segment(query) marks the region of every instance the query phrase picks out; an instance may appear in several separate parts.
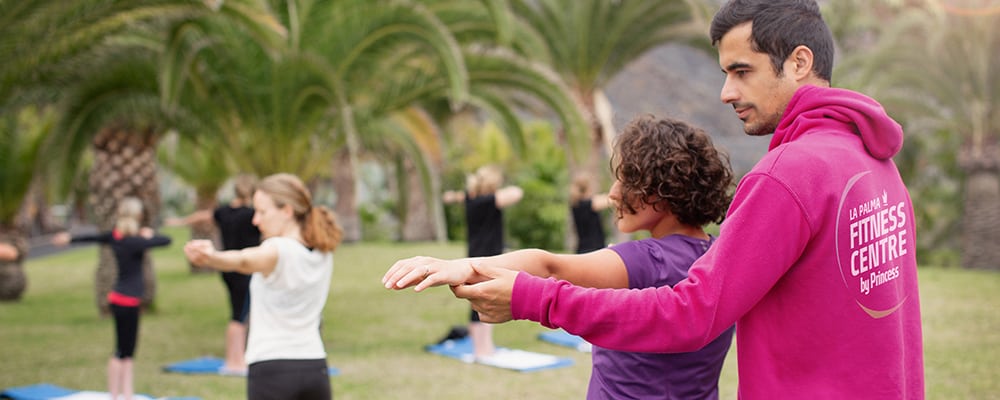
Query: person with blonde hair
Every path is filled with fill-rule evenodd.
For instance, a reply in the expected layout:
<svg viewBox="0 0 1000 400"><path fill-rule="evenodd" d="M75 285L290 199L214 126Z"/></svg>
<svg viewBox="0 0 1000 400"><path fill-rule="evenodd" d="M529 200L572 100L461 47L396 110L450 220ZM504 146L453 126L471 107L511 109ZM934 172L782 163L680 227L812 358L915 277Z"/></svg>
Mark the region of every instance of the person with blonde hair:
<svg viewBox="0 0 1000 400"><path fill-rule="evenodd" d="M503 174L499 167L491 164L478 168L474 173L467 176L465 191L446 191L442 198L447 205L464 201L467 233L467 249L469 257L491 256L502 254L504 247L503 239L504 235L502 209L517 203L523 198L523 190L516 185L503 186ZM493 355L495 351L495 347L492 336L492 325L481 322L476 311L470 309L470 320L467 331L473 343L473 354L476 359L483 359ZM453 329L445 339L456 337Z"/></svg>
<svg viewBox="0 0 1000 400"><path fill-rule="evenodd" d="M577 240L576 253L581 254L604 248L606 244L606 236L599 212L612 206L607 193L597 193L598 184L591 174L586 172L579 172L574 175L571 185L569 198L573 224L575 228Z"/></svg>
<svg viewBox="0 0 1000 400"><path fill-rule="evenodd" d="M328 296L333 267L333 250L341 243L342 232L332 211L325 207L313 205L310 191L297 176L281 173L269 176L260 181L253 195L254 212L253 221L265 239L260 245L237 250L217 251L210 240L195 240L185 244L184 253L192 263L220 270L252 274L250 285L250 324L245 356L248 366L247 392L249 400L286 399L330 399L333 395L330 385L326 353L320 332L320 320Z"/></svg>
<svg viewBox="0 0 1000 400"><path fill-rule="evenodd" d="M139 199L132 197L125 197L118 205L116 221L113 230L91 235L81 235L73 236L66 232L57 233L52 239L52 243L58 246L65 246L71 243L88 242L98 242L109 246L113 252L118 271L116 280L112 289L108 294L109 307L114 320L116 336L116 344L115 351L108 364L108 386L112 398L118 399L120 394L127 400L134 397L133 372L133 357L137 343L141 301L144 291L142 262L147 249L169 245L171 241L169 237L158 235L150 228L140 226L144 207Z"/></svg>
<svg viewBox="0 0 1000 400"><path fill-rule="evenodd" d="M220 205L212 211L206 209L195 212L182 219L167 219L167 225L188 225L212 220L218 228L223 250L237 250L260 245L260 231L252 222L254 212L252 200L257 180L255 176L248 174L238 174L233 181L233 198L226 204ZM230 316L225 335L225 358L219 372L224 375L246 375L246 365L244 354L246 345L247 323L250 302L249 293L250 275L239 272L222 271L220 275L229 295Z"/></svg>

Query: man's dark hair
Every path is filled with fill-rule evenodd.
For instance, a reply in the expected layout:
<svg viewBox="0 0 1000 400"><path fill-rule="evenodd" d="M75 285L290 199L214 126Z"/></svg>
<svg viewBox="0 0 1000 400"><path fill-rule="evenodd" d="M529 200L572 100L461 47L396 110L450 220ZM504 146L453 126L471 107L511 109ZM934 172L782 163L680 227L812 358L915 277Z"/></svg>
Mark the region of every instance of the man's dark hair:
<svg viewBox="0 0 1000 400"><path fill-rule="evenodd" d="M711 25L710 34L713 46L717 45L723 36L735 27L747 22L752 22L751 44L754 51L768 54L775 72L780 75L783 73L783 63L796 47L802 45L811 49L814 55L813 71L822 79L831 82L834 52L834 44L832 34L822 18L819 7L814 0L731 0L724 5L714 17Z"/></svg>

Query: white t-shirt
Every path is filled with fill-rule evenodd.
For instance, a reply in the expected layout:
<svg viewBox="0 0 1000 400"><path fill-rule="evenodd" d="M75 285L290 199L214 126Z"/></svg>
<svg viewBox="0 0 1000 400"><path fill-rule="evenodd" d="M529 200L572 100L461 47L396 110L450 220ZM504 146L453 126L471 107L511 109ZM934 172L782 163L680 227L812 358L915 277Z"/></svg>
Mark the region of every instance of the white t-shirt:
<svg viewBox="0 0 1000 400"><path fill-rule="evenodd" d="M278 260L274 270L265 277L263 273L253 273L250 284L251 301L246 356L247 363L280 359L325 359L326 355L320 334L320 324L321 314L327 300L333 267L333 256L331 252L311 251L297 240L274 236L264 241L261 246L272 246L278 249Z"/></svg>

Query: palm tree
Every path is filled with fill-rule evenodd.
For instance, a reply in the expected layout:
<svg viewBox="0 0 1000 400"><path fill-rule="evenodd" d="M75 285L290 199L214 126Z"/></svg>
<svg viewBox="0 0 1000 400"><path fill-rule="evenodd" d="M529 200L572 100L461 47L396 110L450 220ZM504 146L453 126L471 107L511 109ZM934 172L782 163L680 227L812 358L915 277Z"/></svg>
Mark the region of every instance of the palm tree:
<svg viewBox="0 0 1000 400"><path fill-rule="evenodd" d="M338 198L335 208L342 220L346 240L360 240L360 223L357 210L357 167L367 134L360 127L368 126L435 93L428 91L426 83L432 75L443 78L449 99L455 104L462 104L468 96L468 78L460 49L451 34L435 15L418 2L378 2L351 0L338 2L291 1L286 8L289 26L298 27L290 32L291 48L311 56L314 68L324 77L330 97L329 114L335 122L329 133L338 142L345 146L335 159L333 166L333 181ZM336 40L312 40L308 38L336 38Z"/></svg>
<svg viewBox="0 0 1000 400"><path fill-rule="evenodd" d="M437 239L444 240L443 219L436 217L434 223L423 217L444 215L439 199L441 164L443 143L439 143L442 137L438 127L453 115L474 110L485 112L499 125L516 152L524 152L526 148L521 121L524 110L555 116L560 120L563 132L568 135L580 136L586 133L587 128L569 90L552 69L507 49L511 40L513 16L504 1L460 2L424 0L423 4L446 26L461 48L468 76L468 94L464 106L458 107L450 95L446 71L435 73L426 66L417 77L403 79L404 85L391 96L374 97L379 101L373 108L395 114L391 125L404 128L402 135L367 138L379 130L367 131L363 142L365 146L385 140L399 143L399 148L408 149L409 158L397 164L396 171L412 171L406 176L397 175L400 200L401 237L405 240L417 238L412 232L436 232ZM421 50L416 47L397 53L396 58L404 60L415 59ZM572 146L569 157L583 158L581 146ZM421 103L419 110L396 111L416 102ZM414 174L425 180L420 186ZM391 70L380 71L376 76L388 74ZM583 141L570 140L573 145ZM411 190L419 185L423 190ZM381 151L376 154L393 154Z"/></svg>
<svg viewBox="0 0 1000 400"><path fill-rule="evenodd" d="M5 78L20 76L27 82L8 86L15 99L42 100L58 102L63 118L50 145L59 165L56 170L73 175L78 161L87 150L93 151L93 165L89 175L90 201L98 228L110 229L118 201L125 196L140 197L146 209L144 224L156 226L159 212L159 198L156 174L156 143L170 125L172 111L169 95L176 92L172 71L187 60L169 58L174 54L166 44L175 22L198 18L229 17L242 21L266 20L266 14L254 9L249 1L228 2L216 11L202 2L151 0L131 2L97 1L68 3L47 1L24 17L40 27L59 26L67 29L55 31L54 37L41 41L40 57L28 57L28 62L16 64L5 72ZM115 277L115 264L109 249L101 246L95 291L99 313L107 314L106 296ZM150 305L155 295L155 277L148 259L144 262L146 285L144 303ZM38 34L33 24L21 24L17 33L29 38ZM25 50L15 47L11 50L17 57ZM32 66L39 67L40 72L28 71Z"/></svg>
<svg viewBox="0 0 1000 400"><path fill-rule="evenodd" d="M670 42L686 42L704 40L704 8L700 2L679 0L656 1L556 0L510 0L510 8L515 16L512 46L530 58L550 65L570 89L575 99L582 108L589 125L589 143L590 153L586 161L569 159L570 169L581 167L601 177L614 131L611 121L611 104L603 92L606 84L632 61L654 47Z"/></svg>
<svg viewBox="0 0 1000 400"><path fill-rule="evenodd" d="M569 126L579 126L573 105L553 75L511 53L503 55L495 51L463 51L444 24L419 3L404 2L378 3L357 0L340 2L280 1L271 4L289 29L285 44L266 49L247 40L241 32L215 27L216 33L196 34L192 28L186 42L194 60L186 79L190 84L181 98L186 110L208 111L206 116L193 117L220 134L227 147L237 149L236 164L242 169L264 175L276 169L297 172L307 180L324 178L322 173L306 169L324 165L323 159L335 159L332 177L338 198L336 208L350 239L361 238L356 218L356 168L359 158L369 155L406 155L425 180L421 190L410 193L419 204L418 194L436 196L435 173L429 173L433 135L398 128L415 124L390 123L421 102L443 100L453 109L466 102L492 110L516 127L513 111L499 98L499 88L537 92L537 97L557 110ZM438 201L425 202L433 217ZM320 37L338 40L307 40ZM258 146L265 139L269 146Z"/></svg>
<svg viewBox="0 0 1000 400"><path fill-rule="evenodd" d="M964 207L961 228L962 264L967 267L1000 269L1000 249L995 245L1000 238L1000 126L1000 114L994 104L1000 96L1000 74L995 73L995 65L1000 64L1000 54L994 50L1000 47L1000 10L983 3L977 7L957 8L941 1L925 0L907 9L886 29L874 50L864 54L869 59L848 63L857 69L855 75L846 75L868 88L879 97L890 111L902 117L910 133L931 141L942 132L948 132L961 138L957 165L964 173L962 184ZM945 164L936 168L937 173L924 169L918 173L926 177L949 172Z"/></svg>
<svg viewBox="0 0 1000 400"><path fill-rule="evenodd" d="M20 299L27 286L27 280L23 267L23 261L29 251L24 233L15 223L15 219L35 177L40 175L41 167L39 160L41 145L50 133L55 119L51 109L39 110L33 106L0 116L0 179L3 183L0 187L0 243L12 245L17 249L19 254L16 260L8 261L0 260L0 301L11 301Z"/></svg>

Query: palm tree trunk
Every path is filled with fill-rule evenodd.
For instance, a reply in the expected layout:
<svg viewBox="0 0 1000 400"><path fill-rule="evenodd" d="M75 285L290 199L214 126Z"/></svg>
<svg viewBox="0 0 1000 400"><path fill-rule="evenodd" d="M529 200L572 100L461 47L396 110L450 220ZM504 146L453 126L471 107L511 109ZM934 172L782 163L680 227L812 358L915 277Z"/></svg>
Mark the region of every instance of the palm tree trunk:
<svg viewBox="0 0 1000 400"><path fill-rule="evenodd" d="M433 203L435 208L440 208L440 202L435 201L431 204L423 188L421 174L411 158L403 158L401 161L403 165L398 172L402 174L402 179L396 180L406 185L399 187L400 199L405 201L402 218L401 241L432 241L441 239L441 230L443 222L443 216L430 207ZM431 173L432 178L439 175L436 171ZM437 223L440 218L441 223Z"/></svg>
<svg viewBox="0 0 1000 400"><path fill-rule="evenodd" d="M336 196L335 212L344 234L343 238L344 242L355 242L361 240L361 228L357 205L354 165L349 151L345 148L334 159L332 182Z"/></svg>
<svg viewBox="0 0 1000 400"><path fill-rule="evenodd" d="M963 221L962 228L963 266L967 268L1000 270L1000 232L1000 173L1000 160L994 155L998 153L994 149L983 154L962 156L961 165L966 172Z"/></svg>
<svg viewBox="0 0 1000 400"><path fill-rule="evenodd" d="M52 232L60 229L49 208L46 182L44 178L34 180L31 185L20 212L19 212L17 225L23 227L26 233L29 237Z"/></svg>
<svg viewBox="0 0 1000 400"><path fill-rule="evenodd" d="M142 225L153 227L159 214L160 204L156 171L156 135L151 128L136 128L118 124L113 124L101 129L93 140L94 160L89 179L90 193L89 201L93 209L93 215L98 226L103 232L114 227L118 205L124 197L135 197L141 200L144 208ZM111 290L117 275L117 266L111 251L107 246L101 246L95 278L95 299L99 314L106 317L109 313L107 295ZM148 253L143 261L143 273L145 289L142 303L146 307L152 306L156 292L156 280Z"/></svg>
<svg viewBox="0 0 1000 400"><path fill-rule="evenodd" d="M28 251L28 246L24 237L16 228L8 226L0 226L0 243L6 243L14 246L18 251L18 259L11 261L0 261L0 301L16 301L20 299L27 287L27 280L23 265L25 259Z"/></svg>

